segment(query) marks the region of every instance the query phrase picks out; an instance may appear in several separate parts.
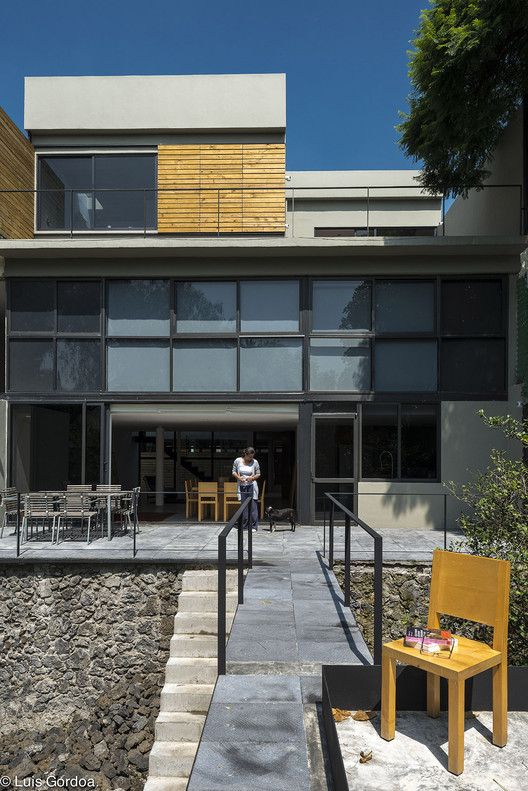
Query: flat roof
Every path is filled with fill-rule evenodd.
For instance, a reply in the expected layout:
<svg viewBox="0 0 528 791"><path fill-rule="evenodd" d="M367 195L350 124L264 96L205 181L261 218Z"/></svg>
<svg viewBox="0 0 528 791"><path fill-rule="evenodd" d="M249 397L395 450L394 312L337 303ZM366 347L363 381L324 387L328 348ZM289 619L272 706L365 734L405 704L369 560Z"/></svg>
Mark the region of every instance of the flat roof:
<svg viewBox="0 0 528 791"><path fill-rule="evenodd" d="M109 132L230 131L284 131L286 124L285 74L232 74L228 75L158 75L25 77L25 129L34 133L57 132L72 134L92 131Z"/></svg>

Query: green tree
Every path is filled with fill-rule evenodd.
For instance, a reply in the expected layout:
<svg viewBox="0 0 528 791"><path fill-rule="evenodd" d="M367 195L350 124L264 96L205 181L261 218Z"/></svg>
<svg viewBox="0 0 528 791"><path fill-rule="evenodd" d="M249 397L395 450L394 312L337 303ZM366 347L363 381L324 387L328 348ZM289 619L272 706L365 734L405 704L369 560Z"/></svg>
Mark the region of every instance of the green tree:
<svg viewBox="0 0 528 791"><path fill-rule="evenodd" d="M528 664L528 469L522 460L509 460L503 451L492 450L489 468L474 475L473 480L466 484L448 483L447 487L454 496L470 508L457 519L464 536L463 541L453 544L451 549L489 557L509 560L511 565L510 613L509 618L509 656L511 664ZM480 416L489 427L501 430L508 437L519 440L523 445L528 446L528 421L521 423L510 417L488 417L481 411ZM480 629L473 633L478 640L484 637L484 630Z"/></svg>
<svg viewBox="0 0 528 791"><path fill-rule="evenodd" d="M528 92L528 14L525 0L430 0L431 8L422 12L410 56L409 74L413 90L408 99L410 109L397 129L401 133L400 148L414 161L423 160L423 170L420 181L428 191L467 195L469 188L480 186L489 173L487 167L502 131Z"/></svg>

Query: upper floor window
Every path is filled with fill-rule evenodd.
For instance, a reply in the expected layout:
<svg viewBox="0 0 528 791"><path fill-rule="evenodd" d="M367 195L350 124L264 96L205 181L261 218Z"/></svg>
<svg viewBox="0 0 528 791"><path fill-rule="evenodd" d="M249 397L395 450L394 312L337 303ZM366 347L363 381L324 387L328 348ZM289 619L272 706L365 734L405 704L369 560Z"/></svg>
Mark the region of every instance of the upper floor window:
<svg viewBox="0 0 528 791"><path fill-rule="evenodd" d="M94 155L40 156L38 167L38 189L37 230L48 231L70 231L156 229L156 156L152 154L92 154Z"/></svg>

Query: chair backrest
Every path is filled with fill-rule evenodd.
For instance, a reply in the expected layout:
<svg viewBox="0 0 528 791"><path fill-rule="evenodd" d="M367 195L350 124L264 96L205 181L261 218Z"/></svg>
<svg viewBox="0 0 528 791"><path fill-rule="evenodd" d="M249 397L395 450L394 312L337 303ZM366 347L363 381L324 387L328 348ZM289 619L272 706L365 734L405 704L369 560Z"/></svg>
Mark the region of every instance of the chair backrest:
<svg viewBox="0 0 528 791"><path fill-rule="evenodd" d="M259 500L263 498L264 496L266 485L266 480L263 480L262 483L259 498Z"/></svg>
<svg viewBox="0 0 528 791"><path fill-rule="evenodd" d="M81 492L92 491L92 484L68 484L67 487L67 491L79 491Z"/></svg>
<svg viewBox="0 0 528 791"><path fill-rule="evenodd" d="M440 628L440 614L443 614L488 625L494 629L493 648L502 651L506 650L509 601L510 573L510 562L506 561L454 552L435 550L433 554L433 561L428 621L429 628Z"/></svg>
<svg viewBox="0 0 528 791"><path fill-rule="evenodd" d="M121 491L121 484L96 484L96 492L106 492Z"/></svg>
<svg viewBox="0 0 528 791"><path fill-rule="evenodd" d="M224 481L224 494L236 494L237 492L237 482Z"/></svg>
<svg viewBox="0 0 528 791"><path fill-rule="evenodd" d="M216 481L212 482L206 482L198 481L198 494L217 494L217 488L218 486Z"/></svg>

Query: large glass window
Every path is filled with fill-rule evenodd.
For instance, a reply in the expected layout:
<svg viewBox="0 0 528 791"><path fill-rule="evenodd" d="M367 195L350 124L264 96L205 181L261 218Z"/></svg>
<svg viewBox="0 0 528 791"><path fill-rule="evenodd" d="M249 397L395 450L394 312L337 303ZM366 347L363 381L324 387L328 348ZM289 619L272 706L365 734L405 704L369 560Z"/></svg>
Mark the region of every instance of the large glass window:
<svg viewBox="0 0 528 791"><path fill-rule="evenodd" d="M240 286L240 328L242 332L297 332L299 328L299 281L241 281Z"/></svg>
<svg viewBox="0 0 528 791"><path fill-rule="evenodd" d="M122 340L122 341L108 341L107 358L107 390L112 391L130 391L161 392L170 391L170 366L169 343L161 341L157 342Z"/></svg>
<svg viewBox="0 0 528 791"><path fill-rule="evenodd" d="M364 404L362 410L362 477L369 478L394 479L398 477L398 409L396 405L376 404Z"/></svg>
<svg viewBox="0 0 528 791"><path fill-rule="evenodd" d="M312 338L310 342L310 391L369 391L371 386L370 363L370 344L369 340L337 338Z"/></svg>
<svg viewBox="0 0 528 791"><path fill-rule="evenodd" d="M100 361L100 342L93 340L74 340L58 339L57 344L57 389L65 391L83 391L92 392L101 390Z"/></svg>
<svg viewBox="0 0 528 791"><path fill-rule="evenodd" d="M488 393L499 393L505 390L506 386L505 377L505 343L503 339L483 338L470 339L466 338L443 338L441 349L441 390L448 392L481 394Z"/></svg>
<svg viewBox="0 0 528 791"><path fill-rule="evenodd" d="M315 421L315 477L332 479L339 478L354 478L354 421L341 418L320 418Z"/></svg>
<svg viewBox="0 0 528 791"><path fill-rule="evenodd" d="M176 333L203 333L236 332L236 282L196 282L181 282L176 284Z"/></svg>
<svg viewBox="0 0 528 791"><path fill-rule="evenodd" d="M100 333L100 315L101 311L100 282L75 282L67 281L58 283L57 300L57 332L72 333Z"/></svg>
<svg viewBox="0 0 528 791"><path fill-rule="evenodd" d="M294 338L271 338L241 338L240 343L240 391L276 391L285 392L302 390L302 340Z"/></svg>
<svg viewBox="0 0 528 791"><path fill-rule="evenodd" d="M375 322L376 332L433 332L435 328L434 293L434 284L430 282L378 281L376 285L375 314Z"/></svg>
<svg viewBox="0 0 528 791"><path fill-rule="evenodd" d="M173 342L173 388L175 392L192 391L205 392L236 391L237 383L237 347L236 340L218 340L178 340Z"/></svg>
<svg viewBox="0 0 528 791"><path fill-rule="evenodd" d="M429 480L438 478L437 463L437 405L409 404L394 405L362 404L362 479L405 480Z"/></svg>
<svg viewBox="0 0 528 791"><path fill-rule="evenodd" d="M54 383L53 364L53 340L38 340L11 340L10 345L9 370L9 386L11 390L25 392L36 392L53 390Z"/></svg>
<svg viewBox="0 0 528 791"><path fill-rule="evenodd" d="M371 327L371 285L369 281L355 280L344 280L342 281L313 281L313 292L312 331L317 332L356 332L369 331Z"/></svg>
<svg viewBox="0 0 528 791"><path fill-rule="evenodd" d="M152 336L169 336L170 330L170 285L168 280L121 280L108 282L108 336L129 336L133 337Z"/></svg>
<svg viewBox="0 0 528 791"><path fill-rule="evenodd" d="M502 284L500 280L494 279L487 280L446 280L442 281L441 298L441 329L443 333L470 334L497 334L503 332L502 321Z"/></svg>
<svg viewBox="0 0 528 791"><path fill-rule="evenodd" d="M375 390L380 391L390 392L407 391L437 391L437 342L433 340L387 340L377 340L375 348Z"/></svg>
<svg viewBox="0 0 528 791"><path fill-rule="evenodd" d="M37 230L88 230L99 229L118 230L156 228L156 156L152 154L98 154L94 155L39 156Z"/></svg>
<svg viewBox="0 0 528 791"><path fill-rule="evenodd" d="M52 332L54 328L54 295L55 283L51 281L29 281L24 280L12 280L10 286L10 331L15 332Z"/></svg>

